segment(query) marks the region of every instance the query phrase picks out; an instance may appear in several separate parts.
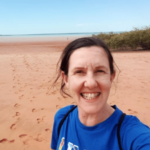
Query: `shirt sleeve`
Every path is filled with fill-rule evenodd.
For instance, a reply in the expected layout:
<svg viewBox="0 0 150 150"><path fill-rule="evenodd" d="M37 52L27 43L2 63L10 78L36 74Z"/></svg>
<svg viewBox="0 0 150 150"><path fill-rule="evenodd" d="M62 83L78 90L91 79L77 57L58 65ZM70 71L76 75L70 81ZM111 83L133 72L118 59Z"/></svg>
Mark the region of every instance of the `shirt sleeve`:
<svg viewBox="0 0 150 150"><path fill-rule="evenodd" d="M53 128L51 139L51 149L56 149L57 148L58 138L59 140L58 133L58 128L61 121L67 112L73 107L74 107L74 105L71 105L67 106L63 108L62 108L56 112L54 119Z"/></svg>
<svg viewBox="0 0 150 150"><path fill-rule="evenodd" d="M144 133L140 134L138 137L137 136L133 142L133 147L132 145L133 149L134 150L134 149L137 150L150 150L150 133Z"/></svg>
<svg viewBox="0 0 150 150"><path fill-rule="evenodd" d="M133 149L131 150L150 150L150 129L149 127L145 125L141 122L135 117L131 116L133 117L126 116L126 119L122 125L121 130L121 135L122 139L121 137L122 145L123 149L129 150Z"/></svg>

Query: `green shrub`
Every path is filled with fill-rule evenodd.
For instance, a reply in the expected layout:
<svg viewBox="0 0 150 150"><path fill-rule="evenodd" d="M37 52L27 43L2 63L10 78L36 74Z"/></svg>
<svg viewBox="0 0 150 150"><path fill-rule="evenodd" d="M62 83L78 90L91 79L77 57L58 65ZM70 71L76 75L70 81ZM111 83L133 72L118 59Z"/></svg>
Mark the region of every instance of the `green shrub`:
<svg viewBox="0 0 150 150"><path fill-rule="evenodd" d="M139 48L137 47L141 47L143 49L150 49L150 27L146 27L142 29L139 29L135 28L134 30L129 32L115 33L112 32L108 33L101 33L97 35L92 35L94 36L102 39L107 44L110 49L115 49L115 50L119 49L120 51L120 49L124 50L127 49L131 49L133 50Z"/></svg>

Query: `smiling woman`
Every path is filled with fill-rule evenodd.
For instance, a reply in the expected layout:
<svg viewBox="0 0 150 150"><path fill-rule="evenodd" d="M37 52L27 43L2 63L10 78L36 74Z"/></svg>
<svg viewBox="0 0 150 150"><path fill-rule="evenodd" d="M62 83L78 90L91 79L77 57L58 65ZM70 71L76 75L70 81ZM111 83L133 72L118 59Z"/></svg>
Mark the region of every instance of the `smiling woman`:
<svg viewBox="0 0 150 150"><path fill-rule="evenodd" d="M72 53L70 57L68 75L66 75L63 71L62 74L63 81L64 81L66 86L70 91L71 94L73 98L76 102L78 106L79 116L80 121L84 124L88 126L91 126L103 121L108 117L106 113L104 117L103 111L107 110L109 114L112 114L114 109L107 104L106 101L107 101L111 85L112 82L115 75L115 71L113 74L110 73L108 57L103 48L95 46L90 46L92 47L84 47L80 48ZM99 115L103 117L98 117Z"/></svg>
<svg viewBox="0 0 150 150"><path fill-rule="evenodd" d="M84 149L95 150L103 149L108 150L130 149L135 150L146 150L150 149L150 131L149 127L140 122L135 116L126 115L124 119L120 129L119 121L123 113L115 106L110 106L107 102L112 83L115 76L115 72L113 58L109 50L103 41L99 39L91 37L87 37L78 39L70 43L64 50L62 54L58 63L60 66L59 73L54 83L55 84L60 76L62 77L61 92L68 95L64 88L66 87L69 91L73 99L77 104L77 108L72 105L63 108L58 111L55 116L52 136L51 149L68 150ZM118 131L120 137L118 139L117 131L119 127L119 133Z"/></svg>

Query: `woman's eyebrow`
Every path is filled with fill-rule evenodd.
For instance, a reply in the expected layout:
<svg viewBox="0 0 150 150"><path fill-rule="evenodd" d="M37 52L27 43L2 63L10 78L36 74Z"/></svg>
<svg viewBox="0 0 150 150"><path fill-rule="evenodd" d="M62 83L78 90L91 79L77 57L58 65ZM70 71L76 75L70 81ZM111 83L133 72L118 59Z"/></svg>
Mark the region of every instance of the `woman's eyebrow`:
<svg viewBox="0 0 150 150"><path fill-rule="evenodd" d="M73 71L83 69L87 69L84 67L77 67L73 68Z"/></svg>
<svg viewBox="0 0 150 150"><path fill-rule="evenodd" d="M96 65L95 69L103 69L107 70L109 69L105 66L101 65L97 66Z"/></svg>
<svg viewBox="0 0 150 150"><path fill-rule="evenodd" d="M102 68L107 69L107 67L102 65L99 65L95 67L97 69ZM78 67L74 67L73 70L86 69L86 67L80 67L82 66Z"/></svg>
<svg viewBox="0 0 150 150"><path fill-rule="evenodd" d="M108 68L106 66L100 65L95 67L96 69L99 68Z"/></svg>

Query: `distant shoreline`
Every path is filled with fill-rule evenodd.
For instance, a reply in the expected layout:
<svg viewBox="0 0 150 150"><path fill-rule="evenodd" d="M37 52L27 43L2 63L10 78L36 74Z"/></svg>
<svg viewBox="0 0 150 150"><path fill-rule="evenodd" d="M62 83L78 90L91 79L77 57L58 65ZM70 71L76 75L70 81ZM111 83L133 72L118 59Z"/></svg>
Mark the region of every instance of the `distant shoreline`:
<svg viewBox="0 0 150 150"><path fill-rule="evenodd" d="M102 33L108 33L113 32L111 31L109 32L85 32L71 33L48 33L34 34L2 34L4 35L0 34L0 36L8 36L6 37L11 36L20 36L18 37L23 36L74 36L87 35L85 36L89 35L90 36L94 34L95 35ZM126 31L119 31L115 32L112 33L119 33L124 32Z"/></svg>
<svg viewBox="0 0 150 150"><path fill-rule="evenodd" d="M91 35L67 35L63 36L65 35L49 36L51 35L47 36L37 36L39 35L35 36L29 36L25 35L27 36L0 36L0 44L5 43L24 43L28 42L29 43L38 42L42 43L40 42L44 43L42 42L58 41L70 41L74 40L78 38L90 36L93 36Z"/></svg>
<svg viewBox="0 0 150 150"><path fill-rule="evenodd" d="M84 32L86 33L82 32L84 33L58 33L42 34L24 34L8 35L0 35L0 43L14 43L19 42L23 43L30 42L28 43L33 42L41 42L58 41L70 41L74 40L78 38L85 37L90 37L90 36L99 34L101 32ZM104 32L107 33L111 33L109 32ZM122 33L120 32L115 32L118 33Z"/></svg>

